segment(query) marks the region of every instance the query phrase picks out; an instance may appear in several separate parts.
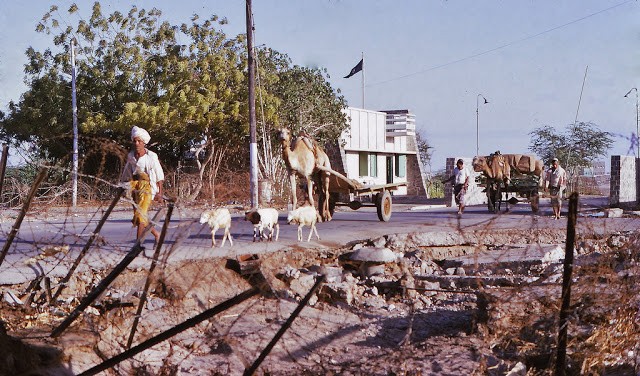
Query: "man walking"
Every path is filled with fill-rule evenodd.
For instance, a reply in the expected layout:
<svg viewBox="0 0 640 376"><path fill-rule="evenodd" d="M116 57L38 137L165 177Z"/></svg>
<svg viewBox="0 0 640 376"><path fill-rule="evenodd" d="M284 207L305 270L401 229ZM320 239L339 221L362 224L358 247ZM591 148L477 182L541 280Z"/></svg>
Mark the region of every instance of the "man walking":
<svg viewBox="0 0 640 376"><path fill-rule="evenodd" d="M553 211L553 219L560 219L562 196L563 193L566 188L566 172L559 164L558 158L553 158L551 162L551 166L547 171L545 175L545 191L548 190L551 198L551 204Z"/></svg>

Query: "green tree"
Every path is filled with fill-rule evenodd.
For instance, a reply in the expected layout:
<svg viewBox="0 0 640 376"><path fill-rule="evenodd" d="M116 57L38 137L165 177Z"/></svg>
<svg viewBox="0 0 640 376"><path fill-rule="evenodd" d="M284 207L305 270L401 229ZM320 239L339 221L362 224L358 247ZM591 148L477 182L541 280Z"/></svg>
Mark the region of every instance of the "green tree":
<svg viewBox="0 0 640 376"><path fill-rule="evenodd" d="M567 171L571 180L576 177L580 170L585 167L590 167L593 161L597 158L605 155L611 147L613 143L613 135L609 132L599 130L596 124L589 122L578 122L580 123L568 125L564 133L560 133L554 128L550 126L544 126L536 129L529 133L531 138L529 149L541 157L546 165L554 157L558 158L561 164Z"/></svg>
<svg viewBox="0 0 640 376"><path fill-rule="evenodd" d="M336 143L341 134L348 126L345 113L346 101L339 91L334 90L327 80L329 77L325 69L303 67L293 64L287 55L265 47L256 53L258 64L256 105L260 153L260 178L275 182L282 182L285 175L284 165L282 161L279 143L273 136L279 128L287 128L295 135L302 133L312 137L321 143Z"/></svg>
<svg viewBox="0 0 640 376"><path fill-rule="evenodd" d="M223 162L235 168L244 168L248 159L248 101L246 36L228 37L222 30L228 21L215 15L203 20L194 14L189 22L176 27L161 19L162 12L155 8L148 11L132 6L126 14L116 11L104 16L99 2L94 2L89 19L83 19L76 5L71 6L63 17L53 5L38 25L37 30L53 37L53 47L42 52L28 48L25 80L29 87L18 103L9 103L9 113L0 116L1 135L6 142L35 144L38 153L55 161L71 156L72 137L70 44L73 40L76 46L78 121L80 128L80 161L83 172L115 174L130 142L130 126L137 125L150 130L154 147L165 166L172 167L187 151L195 156L199 178L196 189L190 190L194 198L206 180L212 188L218 170ZM274 145L271 135L274 127L286 126L295 132L304 131L321 141L335 140L346 126L343 97L333 90L327 81L326 70L293 66L287 55L265 48L258 51L259 67L258 111L263 145ZM261 169L269 177L269 169Z"/></svg>
<svg viewBox="0 0 640 376"><path fill-rule="evenodd" d="M242 139L248 127L241 114L247 111L241 85L246 82L243 70L247 59L243 57L244 35L229 39L215 27L228 23L214 15L200 24L198 15L193 16L190 24L174 26L160 20L161 12L155 8L149 11L133 6L126 15L116 11L107 16L102 14L100 3L95 2L89 20L82 19L75 4L68 11L68 15L78 17L77 26L62 28L58 8L52 5L36 29L53 37L56 53L48 49L42 53L29 48L26 53L29 61L25 69L30 88L22 97L19 104L10 103L10 112L2 121L3 137L18 142L32 142L38 145L39 152L55 158L63 158L71 153L70 55L70 41L77 43L77 74L78 112L81 135L81 160L90 162L92 153L99 155L100 167L111 166L117 171L119 164L106 163L104 155L113 152L121 159L126 149L118 145L128 145L131 125L139 125L149 130L155 147L165 164L173 163L186 151L200 146L206 153L201 159L201 177L214 160L221 161L219 150L213 145L229 145ZM177 33L182 33L190 43L184 45L177 42Z"/></svg>

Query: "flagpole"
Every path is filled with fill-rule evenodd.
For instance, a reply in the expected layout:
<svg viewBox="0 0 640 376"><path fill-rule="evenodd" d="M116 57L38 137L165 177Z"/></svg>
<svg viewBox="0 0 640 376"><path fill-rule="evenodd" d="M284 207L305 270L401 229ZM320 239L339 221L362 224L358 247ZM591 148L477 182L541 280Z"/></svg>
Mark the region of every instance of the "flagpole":
<svg viewBox="0 0 640 376"><path fill-rule="evenodd" d="M364 59L364 54L362 51L362 108L365 109L365 78Z"/></svg>

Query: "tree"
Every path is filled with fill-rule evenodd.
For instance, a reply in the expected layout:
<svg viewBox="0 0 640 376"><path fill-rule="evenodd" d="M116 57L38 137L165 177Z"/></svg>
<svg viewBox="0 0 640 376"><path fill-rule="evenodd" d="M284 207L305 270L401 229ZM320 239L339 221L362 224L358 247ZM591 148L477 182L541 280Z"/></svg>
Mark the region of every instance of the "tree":
<svg viewBox="0 0 640 376"><path fill-rule="evenodd" d="M430 145L427 139L420 133L416 131L416 146L419 157L419 160L426 175L427 195L428 198L432 197L431 194L431 188L433 185L433 177L431 171L431 159L434 147Z"/></svg>
<svg viewBox="0 0 640 376"><path fill-rule="evenodd" d="M430 145L429 141L424 137L421 133L417 132L416 137L417 150L420 156L421 161L426 170L430 170L431 163L431 159L433 152L434 147Z"/></svg>
<svg viewBox="0 0 640 376"><path fill-rule="evenodd" d="M201 166L200 177L208 167L210 172L218 169L210 167L212 162L221 160L218 149L213 145L227 145L239 142L247 132L249 122L241 116L246 110L244 95L246 56L242 56L244 37L228 38L214 26L225 26L226 20L213 16L200 24L198 15L193 15L191 24L183 24L179 27L160 20L161 12L155 8L149 11L133 6L126 15L116 11L107 16L102 14L100 3L95 2L89 20L81 19L76 5L69 8L68 15L78 17L77 26L62 28L57 6L52 6L37 27L38 31L51 35L58 51L37 52L31 48L26 51L29 61L25 69L30 88L22 97L19 104L10 103L10 113L2 119L3 137L18 142L32 142L38 145L39 153L60 159L71 153L71 115L69 74L70 70L69 45L73 39L78 46L78 115L81 136L81 161L91 161L91 153L114 152L122 159L125 148L108 146L128 145L131 125L139 125L149 130L161 160L173 164L185 152L195 147L205 152L205 156L197 159ZM116 171L120 163L106 163L103 154L100 167L109 166ZM182 33L190 43L185 45L178 43L177 33ZM88 142L96 139L103 141L97 145Z"/></svg>
<svg viewBox="0 0 640 376"><path fill-rule="evenodd" d="M552 158L557 157L569 174L570 179L576 176L581 168L590 167L593 161L597 158L605 155L611 147L613 143L612 133L599 130L596 124L589 122L578 122L580 123L568 125L564 134L557 132L552 126L545 126L536 129L529 133L532 137L530 142L529 149L541 157L544 162L548 163Z"/></svg>
<svg viewBox="0 0 640 376"><path fill-rule="evenodd" d="M279 182L286 177L278 140L272 137L279 128L287 128L295 135L304 133L322 143L335 143L348 125L346 119L346 101L339 91L335 91L327 80L328 76L326 69L302 67L293 64L287 55L265 47L257 52L258 67L257 82L257 119L260 150L259 156L260 170L260 177L269 181Z"/></svg>
<svg viewBox="0 0 640 376"><path fill-rule="evenodd" d="M166 166L171 167L187 153L195 157L199 178L190 198L197 196L206 180L212 188L221 163L231 163L236 168L244 168L248 157L248 142L247 59L245 34L229 38L222 30L228 21L215 15L203 20L194 14L189 22L176 26L161 20L162 12L155 8L148 11L134 6L125 14L117 11L104 16L99 2L94 2L90 18L83 19L76 5L69 7L67 17L77 19L75 26L59 14L57 6L52 6L37 27L37 31L53 36L53 47L42 52L28 48L25 80L29 87L18 103L9 103L9 113L0 115L1 136L6 142L35 144L38 153L54 160L63 160L71 155L72 135L70 89L70 45L73 40L77 46L77 91L81 170L86 173L115 174L126 153L131 125L138 125L150 131L155 149ZM286 126L295 132L302 130L321 141L337 139L346 126L344 98L333 90L325 78L326 70L306 68L293 65L287 55L266 48L258 51L261 64L259 68L261 86L258 93L261 117L263 145L274 145L270 137L274 127ZM270 169L265 168L261 170L268 177ZM232 153L226 154L229 149L242 151Z"/></svg>

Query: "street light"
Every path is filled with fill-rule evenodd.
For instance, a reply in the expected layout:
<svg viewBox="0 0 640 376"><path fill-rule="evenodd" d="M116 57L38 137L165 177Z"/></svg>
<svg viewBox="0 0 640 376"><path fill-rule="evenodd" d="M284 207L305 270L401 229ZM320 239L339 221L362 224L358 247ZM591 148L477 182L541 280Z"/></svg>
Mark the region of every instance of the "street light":
<svg viewBox="0 0 640 376"><path fill-rule="evenodd" d="M476 126L477 130L476 145L476 156L479 156L479 99L481 96L484 101L483 105L489 103L487 99L481 94L477 94L476 118Z"/></svg>
<svg viewBox="0 0 640 376"><path fill-rule="evenodd" d="M639 133L640 133L639 121L640 117L639 118L638 96L638 88L634 87L628 91L624 96L624 97L628 98L628 96L631 92L635 90L636 96L635 94L636 100L636 132L635 137L632 143L635 142L637 147L637 157L640 158L640 137Z"/></svg>

